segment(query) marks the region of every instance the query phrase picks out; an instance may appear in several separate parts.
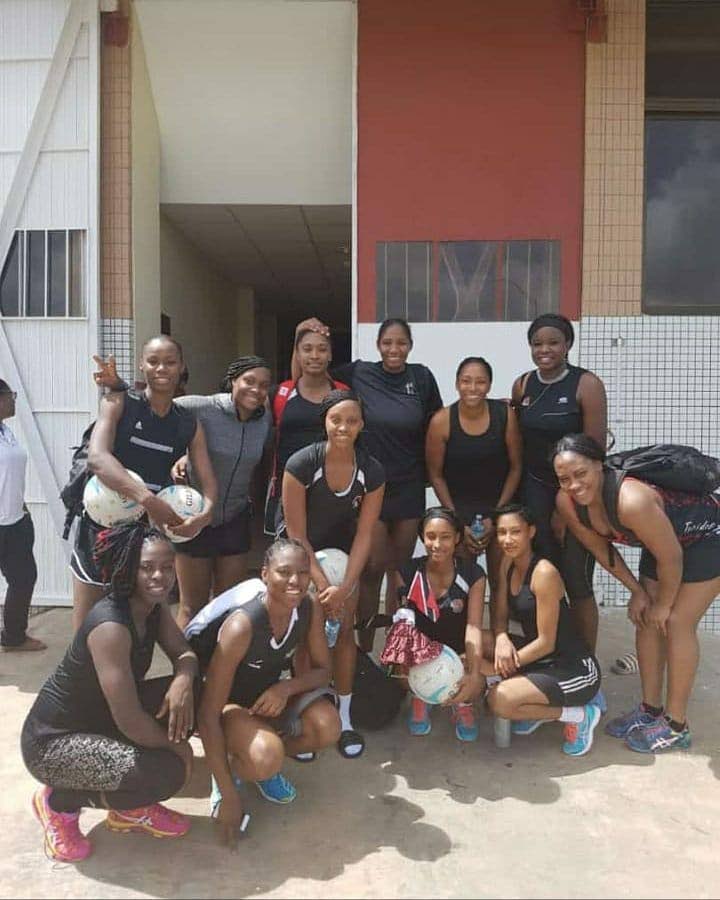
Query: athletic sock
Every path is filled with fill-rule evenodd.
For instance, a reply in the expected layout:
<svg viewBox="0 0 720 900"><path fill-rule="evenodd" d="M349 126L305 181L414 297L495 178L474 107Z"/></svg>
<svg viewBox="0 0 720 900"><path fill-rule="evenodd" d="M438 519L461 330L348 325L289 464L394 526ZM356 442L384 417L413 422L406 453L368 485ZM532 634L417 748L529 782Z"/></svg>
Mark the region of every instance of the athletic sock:
<svg viewBox="0 0 720 900"><path fill-rule="evenodd" d="M677 733L681 732L687 728L687 723L685 722L680 723L676 720L672 719L666 715L665 718L672 730Z"/></svg>
<svg viewBox="0 0 720 900"><path fill-rule="evenodd" d="M584 711L584 707L576 706L572 707L562 707L561 715L558 720L564 723L573 723L577 724L583 721L585 713Z"/></svg>
<svg viewBox="0 0 720 900"><path fill-rule="evenodd" d="M350 713L352 694L342 695L338 694L338 711L341 722L341 731L353 730Z"/></svg>
<svg viewBox="0 0 720 900"><path fill-rule="evenodd" d="M656 707L649 704L643 701L641 704L642 710L653 717L658 718L663 712L663 706Z"/></svg>

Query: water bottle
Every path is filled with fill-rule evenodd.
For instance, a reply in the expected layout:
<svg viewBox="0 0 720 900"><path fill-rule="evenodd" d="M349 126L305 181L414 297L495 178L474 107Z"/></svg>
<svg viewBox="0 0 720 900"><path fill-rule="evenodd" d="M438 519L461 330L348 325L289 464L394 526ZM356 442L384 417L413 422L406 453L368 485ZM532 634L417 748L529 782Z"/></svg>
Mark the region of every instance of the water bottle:
<svg viewBox="0 0 720 900"><path fill-rule="evenodd" d="M494 741L497 748L505 749L511 747L511 720L496 716L494 719Z"/></svg>
<svg viewBox="0 0 720 900"><path fill-rule="evenodd" d="M485 528L482 516L478 512L474 517L471 524L470 529L471 534L474 540L477 541L481 540L485 532Z"/></svg>
<svg viewBox="0 0 720 900"><path fill-rule="evenodd" d="M329 649L334 648L336 644L341 625L341 623L338 619L330 618L325 619L325 633Z"/></svg>

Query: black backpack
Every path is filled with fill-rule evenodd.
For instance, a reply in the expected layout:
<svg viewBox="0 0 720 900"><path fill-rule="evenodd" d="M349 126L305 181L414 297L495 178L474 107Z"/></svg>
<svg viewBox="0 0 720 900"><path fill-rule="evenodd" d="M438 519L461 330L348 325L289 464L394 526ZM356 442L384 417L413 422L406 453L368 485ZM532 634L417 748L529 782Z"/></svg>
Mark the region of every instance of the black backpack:
<svg viewBox="0 0 720 900"><path fill-rule="evenodd" d="M675 444L658 444L612 454L607 458L606 466L627 476L634 477L662 488L700 495L711 493L720 488L720 460L706 455L693 447Z"/></svg>
<svg viewBox="0 0 720 900"><path fill-rule="evenodd" d="M87 466L89 441L96 422L92 422L84 431L79 445L72 447L73 451L68 479L61 491L60 496L67 511L62 536L64 540L68 539L73 520L82 514L83 508L83 494L85 486L91 475Z"/></svg>
<svg viewBox="0 0 720 900"><path fill-rule="evenodd" d="M351 706L351 717L354 725L361 729L375 730L383 727L391 722L397 714L405 696L405 691L397 679L391 677L365 652L358 650Z"/></svg>
<svg viewBox="0 0 720 900"><path fill-rule="evenodd" d="M639 543L634 534L620 524L617 510L619 490L625 477L630 476L664 489L705 496L720 487L720 460L709 456L690 446L671 444L657 444L611 454L607 458L604 466L603 501L611 527L617 533L624 534L631 543ZM586 527L590 527L588 508L575 504L579 519Z"/></svg>

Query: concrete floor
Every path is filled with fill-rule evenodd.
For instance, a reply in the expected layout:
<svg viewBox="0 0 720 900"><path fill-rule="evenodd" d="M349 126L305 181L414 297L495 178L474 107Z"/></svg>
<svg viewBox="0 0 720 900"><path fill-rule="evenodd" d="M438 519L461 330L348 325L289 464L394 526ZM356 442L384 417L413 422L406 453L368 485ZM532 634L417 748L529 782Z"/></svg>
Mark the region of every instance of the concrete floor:
<svg viewBox="0 0 720 900"><path fill-rule="evenodd" d="M368 735L368 749L361 761L348 762L332 751L310 766L288 762L286 772L296 783L299 798L288 807L274 807L250 792L247 804L253 815L250 833L235 856L219 845L214 825L206 818L208 773L200 757L190 786L170 804L193 817L193 830L183 839L161 843L145 836L111 834L102 825L103 813L84 811L81 823L94 842L94 854L79 866L50 863L43 854L40 829L28 805L35 784L22 765L18 744L23 719L42 680L64 650L69 634L69 611L55 609L33 619L31 631L51 644L47 654L0 655L0 705L7 723L0 733L3 827L0 836L0 896L5 897L491 897L720 897L717 836L720 832L720 716L717 709L720 637L702 634L703 662L690 712L695 742L692 751L654 759L633 753L600 732L589 756L573 760L560 753L561 727L553 723L502 752L493 746L491 720L483 719L479 743L461 746L453 737L446 714L436 709L432 735L411 740L401 719L385 731ZM602 614L600 659L606 671L605 688L612 713L629 708L637 694L637 677L609 674L611 660L631 648L632 632L621 611L607 611Z"/></svg>

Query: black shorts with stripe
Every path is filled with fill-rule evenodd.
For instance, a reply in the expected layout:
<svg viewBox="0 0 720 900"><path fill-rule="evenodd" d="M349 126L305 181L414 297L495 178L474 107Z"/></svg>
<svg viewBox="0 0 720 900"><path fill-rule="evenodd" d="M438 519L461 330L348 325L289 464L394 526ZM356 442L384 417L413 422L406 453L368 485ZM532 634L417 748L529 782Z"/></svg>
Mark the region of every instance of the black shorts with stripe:
<svg viewBox="0 0 720 900"><path fill-rule="evenodd" d="M580 706L589 702L601 687L601 672L599 663L593 655L581 658L552 657L537 661L521 669L517 675L527 677L547 698L551 706ZM513 634L510 638L518 649L528 642L525 639Z"/></svg>
<svg viewBox="0 0 720 900"><path fill-rule="evenodd" d="M104 528L92 520L87 514L83 513L79 521L70 563L70 568L73 575L82 583L99 586L104 586L106 583L94 558L95 547L98 535Z"/></svg>

